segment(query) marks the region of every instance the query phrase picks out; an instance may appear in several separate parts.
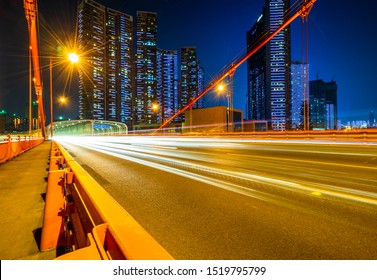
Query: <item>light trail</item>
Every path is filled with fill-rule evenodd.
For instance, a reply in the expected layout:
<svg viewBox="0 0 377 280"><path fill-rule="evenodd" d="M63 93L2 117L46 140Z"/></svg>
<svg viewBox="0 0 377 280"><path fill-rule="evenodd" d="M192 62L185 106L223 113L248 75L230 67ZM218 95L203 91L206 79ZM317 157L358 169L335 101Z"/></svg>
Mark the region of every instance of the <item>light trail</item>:
<svg viewBox="0 0 377 280"><path fill-rule="evenodd" d="M282 204L281 197L269 193L265 190L259 191L253 184L266 186L270 188L293 192L308 196L317 196L322 198L326 196L365 203L372 205L377 205L377 196L375 192L337 186L340 183L344 183L345 179L337 181L337 178L326 178L328 171L317 165L325 165L326 167L357 168L373 172L377 168L372 166L352 165L328 162L267 156L249 155L234 153L221 153L221 149L235 149L245 151L249 150L253 142L245 140L240 140L208 138L188 138L134 137L96 137L94 138L66 138L59 140L63 143L68 143L80 146L113 156L206 183L218 187L273 203ZM303 165L303 170L300 178L294 178L282 173L276 175L278 167L267 175L255 169L245 169L244 162L238 160L244 158L256 161L261 159L271 161L272 167L284 163L288 164ZM371 179L358 178L346 183L352 186L357 185L371 188L377 185L377 180ZM365 153L345 153L307 151L306 154L327 154L364 157L373 157L377 155L371 152ZM313 182L313 176L307 173L308 168L314 168L318 170L323 170L323 178L332 183ZM291 153L295 152L304 153L302 149L284 149L283 151ZM262 147L261 150L282 151L275 148ZM257 151L259 147L252 146L252 150ZM224 163L220 169L219 162ZM193 151L187 148L199 149Z"/></svg>

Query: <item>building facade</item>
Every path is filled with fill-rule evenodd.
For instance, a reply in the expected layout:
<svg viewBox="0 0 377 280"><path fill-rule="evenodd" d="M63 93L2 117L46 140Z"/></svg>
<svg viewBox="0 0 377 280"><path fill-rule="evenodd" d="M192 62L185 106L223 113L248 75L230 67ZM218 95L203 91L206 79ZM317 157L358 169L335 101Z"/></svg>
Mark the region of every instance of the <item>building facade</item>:
<svg viewBox="0 0 377 280"><path fill-rule="evenodd" d="M248 64L248 107L248 118L255 120L268 120L271 129L279 131L291 128L291 91L290 72L291 48L290 27L288 26L280 32L268 43L249 59ZM286 16L289 11L290 4L290 0L266 0L264 9L254 25L247 34L247 49L249 51L256 47L259 41L267 32L272 33L283 23Z"/></svg>
<svg viewBox="0 0 377 280"><path fill-rule="evenodd" d="M129 125L132 123L132 65L133 61L132 46L132 35L133 17L123 13L106 7L92 0L83 0L78 7L78 39L79 51L85 64L79 67L79 115L81 119L88 119L107 120L123 122Z"/></svg>
<svg viewBox="0 0 377 280"><path fill-rule="evenodd" d="M181 47L181 82L179 96L179 109L185 106L188 104L200 94L203 89L204 79L204 69L200 65L198 57L197 50L195 46L191 46L187 47ZM202 108L204 105L202 99L194 104L193 108Z"/></svg>
<svg viewBox="0 0 377 280"><path fill-rule="evenodd" d="M308 74L309 69L308 64L304 64L300 62L292 62L291 67L291 121L292 129L298 130L304 128L304 109L305 91L305 87L309 87Z"/></svg>
<svg viewBox="0 0 377 280"><path fill-rule="evenodd" d="M271 114L268 100L267 87L267 75L266 54L267 48L263 47L247 60L248 93L247 94L247 119L252 120L269 120ZM264 8L261 14L252 28L247 33L247 50L250 51L255 47L255 43L264 32L266 24L266 13Z"/></svg>
<svg viewBox="0 0 377 280"><path fill-rule="evenodd" d="M146 124L157 123L157 117L152 108L153 103L157 102L157 14L153 12L139 11L137 13L136 39L135 68L136 72L135 113L135 123L141 124L142 123Z"/></svg>
<svg viewBox="0 0 377 280"><path fill-rule="evenodd" d="M157 93L157 97L160 113L158 116L158 123L162 123L163 121L168 119L175 114L178 110L178 52L174 50L167 50L157 49L157 72L158 80Z"/></svg>
<svg viewBox="0 0 377 280"><path fill-rule="evenodd" d="M318 80L310 81L309 85L310 123L310 127L315 130L332 130L338 128L337 107L337 85L335 81L325 82L321 79L316 79Z"/></svg>

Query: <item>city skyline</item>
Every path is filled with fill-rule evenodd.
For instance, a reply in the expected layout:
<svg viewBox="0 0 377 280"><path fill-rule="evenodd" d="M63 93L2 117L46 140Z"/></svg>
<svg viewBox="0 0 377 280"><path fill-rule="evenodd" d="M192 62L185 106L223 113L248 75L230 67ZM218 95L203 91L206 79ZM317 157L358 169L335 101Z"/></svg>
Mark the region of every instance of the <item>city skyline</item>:
<svg viewBox="0 0 377 280"><path fill-rule="evenodd" d="M338 1L327 1L317 0L309 16L309 55L310 81L319 78L328 81L335 80L338 85L339 118L345 120L363 117L368 120L369 111L377 111L377 99L373 85L373 68L376 58L371 55L376 38L368 36L371 32L367 29L372 25L372 11L375 4L363 0L360 6L367 9L353 9L351 4ZM158 13L158 48L179 50L181 46L196 45L199 57L206 70L206 81L208 81L245 49L246 43L246 32L251 28L261 11L265 0L252 1L236 1L228 6L225 1L216 6L198 1L191 2L182 9L182 1L139 1L135 3L128 1L97 1L101 3L106 3L112 8L134 16L137 10L146 10ZM13 99L15 91L20 97L23 104L28 101L28 74L27 43L27 27L22 4L4 0L1 6L1 56L0 107L10 111L17 110L22 113L24 105L16 105L21 101ZM58 1L54 4L39 0L40 18L47 23L47 28L51 33L52 24L56 27L54 32L69 36L62 26L73 22L76 16L77 1ZM236 71L234 82L234 106L245 111L247 86L246 75L246 64ZM292 25L292 60L299 60L301 56L301 26L299 18ZM223 98L211 93L207 97L212 105L223 105L227 101ZM48 71L43 71L45 94L43 99L47 102ZM351 38L368 37L368 45ZM41 39L41 45L52 39L45 37ZM77 90L72 90L71 95L78 95ZM5 28L10 24L14 25L14 29ZM45 32L41 25L41 33ZM61 110L69 111L69 107ZM333 14L335 8L339 11Z"/></svg>

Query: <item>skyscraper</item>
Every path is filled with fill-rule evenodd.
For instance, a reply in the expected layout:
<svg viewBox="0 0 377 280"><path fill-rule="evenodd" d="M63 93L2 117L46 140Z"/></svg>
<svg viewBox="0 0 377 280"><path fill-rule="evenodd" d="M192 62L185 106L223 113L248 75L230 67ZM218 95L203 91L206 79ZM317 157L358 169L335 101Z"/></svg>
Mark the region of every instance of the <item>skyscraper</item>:
<svg viewBox="0 0 377 280"><path fill-rule="evenodd" d="M200 65L197 53L196 46L190 46L188 47L181 47L181 83L179 95L179 108L184 107L200 94L203 87L204 73L204 69ZM204 106L203 101L199 101L194 104L193 108L201 108Z"/></svg>
<svg viewBox="0 0 377 280"><path fill-rule="evenodd" d="M308 65L300 62L293 62L291 65L291 115L292 129L304 129L304 92L305 86L309 86L308 79Z"/></svg>
<svg viewBox="0 0 377 280"><path fill-rule="evenodd" d="M198 75L198 94L200 94L204 91L205 87L205 71L203 66L199 66ZM203 97L199 99L197 103L198 103L198 108L205 108L205 96L203 96Z"/></svg>
<svg viewBox="0 0 377 280"><path fill-rule="evenodd" d="M290 28L289 26L280 32L267 44L248 60L248 118L256 120L268 120L272 130L285 130L291 128L290 113L291 115L291 95L290 72L291 46L290 48ZM290 0L266 0L265 6L257 21L247 34L247 47L248 51L252 50L263 36L265 36L266 32L271 33L279 27L283 23L286 16L289 12Z"/></svg>
<svg viewBox="0 0 377 280"><path fill-rule="evenodd" d="M326 129L331 130L337 129L338 124L337 109L337 85L335 81L332 81L325 83L326 91Z"/></svg>
<svg viewBox="0 0 377 280"><path fill-rule="evenodd" d="M152 104L157 101L157 13L153 12L139 11L137 13L136 42L136 95L135 104L136 108L134 122L140 124L140 123L149 124L157 122L157 116L153 113Z"/></svg>
<svg viewBox="0 0 377 280"><path fill-rule="evenodd" d="M267 90L267 72L266 55L267 47L260 48L261 49L248 59L247 64L248 82L247 105L247 118L250 120L269 120L271 115ZM258 40L264 33L266 26L266 13L264 8L261 14L252 28L247 33L247 50L250 51Z"/></svg>
<svg viewBox="0 0 377 280"><path fill-rule="evenodd" d="M374 127L375 126L376 118L375 120L375 115L374 111L370 111L369 118L369 125L370 127Z"/></svg>
<svg viewBox="0 0 377 280"><path fill-rule="evenodd" d="M321 79L317 79L309 82L309 90L310 124L311 128L318 130L333 129L337 129L337 85L335 81L325 82Z"/></svg>
<svg viewBox="0 0 377 280"><path fill-rule="evenodd" d="M174 115L178 110L178 55L177 51L173 50L165 50L157 49L157 74L158 78L157 97L161 112L158 116L158 122L160 123Z"/></svg>
<svg viewBox="0 0 377 280"><path fill-rule="evenodd" d="M106 7L92 0L83 0L78 7L78 37L79 51L85 64L79 68L79 114L81 119L91 119L120 121L130 125L132 120L132 73L132 31L133 17L123 13Z"/></svg>

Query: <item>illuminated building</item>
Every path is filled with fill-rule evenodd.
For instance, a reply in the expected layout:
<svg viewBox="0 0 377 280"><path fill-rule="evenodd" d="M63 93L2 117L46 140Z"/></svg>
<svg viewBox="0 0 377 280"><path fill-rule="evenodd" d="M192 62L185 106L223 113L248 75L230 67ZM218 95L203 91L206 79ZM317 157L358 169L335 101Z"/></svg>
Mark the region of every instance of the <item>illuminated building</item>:
<svg viewBox="0 0 377 280"><path fill-rule="evenodd" d="M119 121L131 125L132 121L132 65L133 61L132 42L132 38L133 18L128 15L111 9L107 9L106 36L106 90L106 119L112 121Z"/></svg>
<svg viewBox="0 0 377 280"><path fill-rule="evenodd" d="M179 109L185 106L200 94L203 89L204 81L204 69L200 65L197 53L196 47L192 46L187 47L181 47L181 79L179 95ZM203 108L204 104L203 100L198 100L193 106L193 108Z"/></svg>
<svg viewBox="0 0 377 280"><path fill-rule="evenodd" d="M291 128L290 116L291 112L291 96L290 69L291 50L290 49L290 28L289 26L280 32L268 43L253 56L248 61L248 96L247 100L248 110L248 118L255 120L269 120L271 130L285 130ZM290 0L266 0L266 5L253 27L247 33L247 46L248 52L256 46L259 39L263 37L267 30L270 34L279 27L283 22L286 15L289 11L290 4Z"/></svg>
<svg viewBox="0 0 377 280"><path fill-rule="evenodd" d="M128 15L101 5L94 1L90 0L83 0L78 7L78 35L79 53L81 53L84 64L79 67L79 114L81 119L90 119L119 121L130 124L132 120L132 61L133 57L132 52L132 30L133 18Z"/></svg>
<svg viewBox="0 0 377 280"><path fill-rule="evenodd" d="M315 130L336 129L338 125L337 116L337 85L335 81L325 82L321 79L317 79L309 82L309 93L310 115L310 120L311 128Z"/></svg>
<svg viewBox="0 0 377 280"><path fill-rule="evenodd" d="M136 94L135 103L136 109L134 117L134 123L140 124L142 123L146 124L157 123L157 116L153 111L152 104L157 101L157 20L157 14L153 12L138 11L137 14L136 41L136 61L135 65L136 75Z"/></svg>
<svg viewBox="0 0 377 280"><path fill-rule="evenodd" d="M248 81L247 108L247 118L250 120L266 120L270 119L270 113L267 96L267 84L266 74L267 69L266 62L266 47L261 48L261 49L248 59L247 64ZM265 30L265 11L263 11L252 28L247 33L247 48L249 52L254 47L254 43Z"/></svg>
<svg viewBox="0 0 377 280"><path fill-rule="evenodd" d="M291 65L291 117L292 129L304 129L304 87L309 85L308 78L308 65L300 62L293 62ZM306 79L306 81L303 80Z"/></svg>
<svg viewBox="0 0 377 280"><path fill-rule="evenodd" d="M198 92L199 94L203 92L205 88L205 82L204 77L205 73L204 68L205 67L199 66L198 75ZM205 96L206 98L205 94L203 97L199 99L197 103L198 103L198 108L205 108Z"/></svg>
<svg viewBox="0 0 377 280"><path fill-rule="evenodd" d="M160 123L174 115L178 110L178 56L177 51L173 50L165 50L157 49L157 74L158 78L157 97L158 103L162 114L158 114L158 122Z"/></svg>

